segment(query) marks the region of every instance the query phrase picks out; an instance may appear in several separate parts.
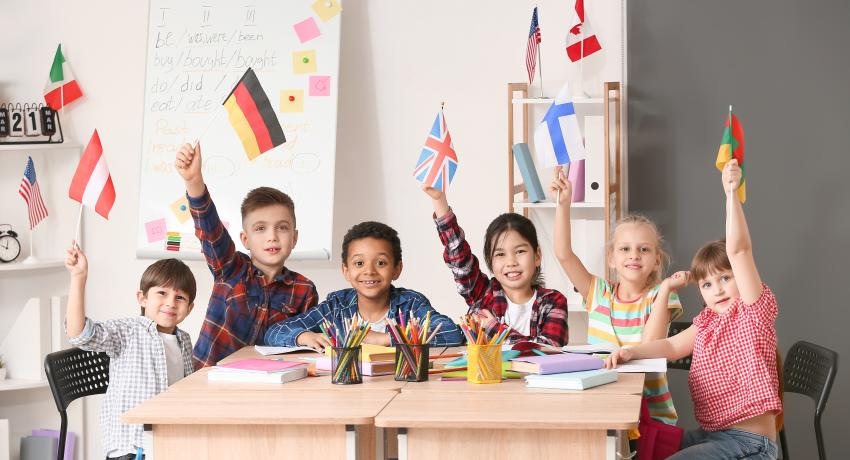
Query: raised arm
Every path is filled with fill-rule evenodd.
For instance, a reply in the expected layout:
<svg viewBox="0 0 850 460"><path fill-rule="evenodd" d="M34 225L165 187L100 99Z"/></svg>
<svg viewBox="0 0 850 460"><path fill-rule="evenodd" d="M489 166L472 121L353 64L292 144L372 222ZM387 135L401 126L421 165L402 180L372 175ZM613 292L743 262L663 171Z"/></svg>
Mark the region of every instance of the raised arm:
<svg viewBox="0 0 850 460"><path fill-rule="evenodd" d="M184 181L188 195L192 198L197 198L203 195L206 187L203 179L202 168L201 147L199 143L193 147L188 143L182 145L176 154L175 167L178 172Z"/></svg>
<svg viewBox="0 0 850 460"><path fill-rule="evenodd" d="M689 272L685 271L681 271L675 273L661 283L648 318L643 328L642 337L642 343L647 343L656 340L665 339L667 335L668 325L672 319L674 312L671 308L671 297L677 302L678 297L675 293L675 291L687 285L689 281Z"/></svg>
<svg viewBox="0 0 850 460"><path fill-rule="evenodd" d="M555 195L557 206L555 214L554 235L554 249L557 259L572 283L584 299L588 298L589 290L593 276L588 271L580 259L573 251L571 244L571 229L570 210L572 198L572 185L569 180L564 177L560 167L556 169L555 176L549 188Z"/></svg>
<svg viewBox="0 0 850 460"><path fill-rule="evenodd" d="M85 312L84 303L85 287L87 279L87 259L74 240L71 245L66 251L65 265L70 274L70 284L68 296L66 315L66 332L69 337L75 337L80 335L83 331L85 324Z"/></svg>
<svg viewBox="0 0 850 460"><path fill-rule="evenodd" d="M740 184L742 174L738 162L734 159L727 163L722 172L722 182L727 199L726 208L727 223L726 250L741 297L746 305L751 305L758 299L762 291L762 282L756 267L752 251L752 244L742 205L736 192Z"/></svg>

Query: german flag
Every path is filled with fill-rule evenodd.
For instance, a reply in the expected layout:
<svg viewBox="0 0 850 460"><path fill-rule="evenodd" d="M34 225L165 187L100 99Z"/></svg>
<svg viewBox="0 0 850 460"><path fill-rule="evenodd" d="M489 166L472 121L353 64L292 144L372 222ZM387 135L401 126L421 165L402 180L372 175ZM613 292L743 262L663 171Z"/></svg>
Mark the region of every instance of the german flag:
<svg viewBox="0 0 850 460"><path fill-rule="evenodd" d="M228 113L229 120L241 140L249 160L253 160L263 153L285 142L285 137L273 108L254 71L249 67L223 104Z"/></svg>

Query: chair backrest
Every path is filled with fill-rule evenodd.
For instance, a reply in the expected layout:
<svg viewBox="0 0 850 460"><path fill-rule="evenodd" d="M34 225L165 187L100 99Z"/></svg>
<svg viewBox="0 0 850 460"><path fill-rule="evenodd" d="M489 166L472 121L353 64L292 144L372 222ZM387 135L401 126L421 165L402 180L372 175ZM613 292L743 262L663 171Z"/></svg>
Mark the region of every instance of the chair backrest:
<svg viewBox="0 0 850 460"><path fill-rule="evenodd" d="M72 348L48 354L45 358L45 372L59 412L64 412L72 401L78 398L90 395L105 393L108 387L109 373L109 358L106 353L86 351L76 348Z"/></svg>
<svg viewBox="0 0 850 460"><path fill-rule="evenodd" d="M790 348L784 363L784 391L806 395L812 398L816 405L816 416L819 416L825 407L837 370L838 354L830 349L805 341L798 341Z"/></svg>
<svg viewBox="0 0 850 460"><path fill-rule="evenodd" d="M675 361L668 362L668 368L686 370L690 370L692 357L690 355ZM669 329L668 337L671 337L685 330L690 327L693 323L684 321L686 322L671 322Z"/></svg>

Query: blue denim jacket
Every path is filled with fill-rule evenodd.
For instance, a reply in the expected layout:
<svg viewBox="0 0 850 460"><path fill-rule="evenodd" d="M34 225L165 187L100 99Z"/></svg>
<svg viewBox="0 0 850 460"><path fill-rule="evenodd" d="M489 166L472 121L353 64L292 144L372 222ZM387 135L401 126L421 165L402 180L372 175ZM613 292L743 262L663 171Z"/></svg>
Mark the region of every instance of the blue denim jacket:
<svg viewBox="0 0 850 460"><path fill-rule="evenodd" d="M338 324L341 320L355 317L358 311L357 294L355 289L349 288L330 293L325 301L298 315L277 323L269 327L265 335L265 345L295 347L297 336L306 331L321 332L319 326L325 319ZM434 330L438 324L443 324L430 344L440 346L450 346L462 344L464 340L460 329L451 319L435 310L424 295L415 291L391 286L390 291L390 304L388 316L397 319L400 311L407 319L412 311L414 317L424 319L427 312L431 311L430 322L430 331Z"/></svg>

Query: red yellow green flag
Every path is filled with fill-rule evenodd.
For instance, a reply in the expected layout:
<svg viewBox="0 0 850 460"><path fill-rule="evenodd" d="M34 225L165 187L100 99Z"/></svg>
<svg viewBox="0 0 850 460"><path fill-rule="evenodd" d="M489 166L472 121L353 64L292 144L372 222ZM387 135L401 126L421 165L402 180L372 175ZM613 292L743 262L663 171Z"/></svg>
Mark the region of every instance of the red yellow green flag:
<svg viewBox="0 0 850 460"><path fill-rule="evenodd" d="M285 136L272 106L256 75L252 69L248 68L223 104L228 113L229 120L241 141L249 160L253 160L261 154L285 142Z"/></svg>
<svg viewBox="0 0 850 460"><path fill-rule="evenodd" d="M738 193L739 199L743 204L746 200L746 182L744 159L744 131L737 117L733 113L730 105L729 115L727 119L721 143L716 160L716 165L717 169L722 171L725 165L734 158L736 159L741 169L741 179Z"/></svg>

